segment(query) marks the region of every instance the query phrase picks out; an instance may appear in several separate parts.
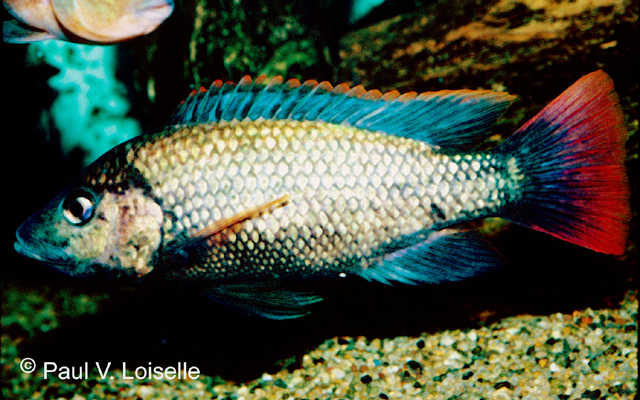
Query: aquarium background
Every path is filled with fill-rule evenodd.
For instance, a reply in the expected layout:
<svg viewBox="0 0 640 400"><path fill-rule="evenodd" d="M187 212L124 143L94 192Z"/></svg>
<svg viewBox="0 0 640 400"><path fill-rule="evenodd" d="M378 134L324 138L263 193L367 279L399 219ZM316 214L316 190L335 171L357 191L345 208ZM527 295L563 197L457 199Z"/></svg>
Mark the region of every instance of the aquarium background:
<svg viewBox="0 0 640 400"><path fill-rule="evenodd" d="M41 376L21 373L17 365L24 356L69 365L101 361L137 365L175 365L181 361L201 368L201 391L209 398L252 398L258 387L271 398L288 390L263 377L300 370L309 351L330 343L348 347L358 337L392 343L397 337L419 338L492 326L508 317L525 316L573 315L582 310L616 310L623 298L637 305L638 103L638 0L568 1L497 0L411 1L388 0L357 21L350 20L351 1L178 0L173 15L153 33L129 42L95 50L68 44L2 45L2 101L5 216L2 231L2 388L5 398L102 398L151 398L158 385L175 389L183 383L142 381L113 386L94 380L43 380ZM210 85L216 79L237 81L244 75L282 75L286 78L326 80L400 92L466 88L505 91L519 96L484 146L491 147L510 134L579 77L600 68L613 77L629 131L627 163L632 194L633 216L627 253L618 257L601 255L546 235L493 219L480 225L507 260L508 267L467 281L423 287L387 286L353 278L324 280L300 285L300 289L316 292L327 300L310 306L312 315L287 322L245 317L196 294L143 286L131 287L66 277L21 257L13 250L16 229L28 216L55 196L96 152L105 151L117 141L161 126L191 90ZM425 397L439 381L404 366L412 379L410 387ZM616 386L605 382L599 390L612 398L632 398L636 387L607 391ZM246 386L254 393L216 390L217 385ZM87 147L74 146L73 131L83 139L92 134ZM554 400L570 389L551 386ZM106 53L110 58L91 63L91 54ZM354 385L362 385L364 372L355 371ZM492 391L505 389L500 380L489 384ZM566 398L578 398L597 389L585 389ZM332 396L329 392L324 398L355 397L355 393ZM79 64L95 70L83 76ZM314 358L312 364L321 367L327 361ZM381 344L379 358L383 360L387 348ZM99 80L95 68L104 69ZM383 398L376 391L369 398Z"/></svg>

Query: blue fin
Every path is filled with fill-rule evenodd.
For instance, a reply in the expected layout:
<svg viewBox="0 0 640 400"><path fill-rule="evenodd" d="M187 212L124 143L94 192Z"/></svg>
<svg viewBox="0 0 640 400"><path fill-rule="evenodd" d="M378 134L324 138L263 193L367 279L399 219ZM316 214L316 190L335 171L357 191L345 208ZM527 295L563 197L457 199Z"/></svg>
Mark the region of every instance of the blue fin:
<svg viewBox="0 0 640 400"><path fill-rule="evenodd" d="M385 255L357 274L368 280L373 280L388 284L398 282L411 285L462 280L482 273L494 268L504 265L504 261L496 249L475 230L463 230L445 229L431 234L424 240L406 248Z"/></svg>
<svg viewBox="0 0 640 400"><path fill-rule="evenodd" d="M248 315L260 316L277 320L297 318L307 315L309 312L305 310L303 306L321 301L320 297L307 293L288 291L281 283L271 279L238 283L233 283L218 285L205 289L202 293L217 302L230 308Z"/></svg>
<svg viewBox="0 0 640 400"><path fill-rule="evenodd" d="M268 81L263 75L253 81L246 75L239 83L215 81L208 90L195 91L177 108L167 125L191 124L249 119L254 120L263 119L320 121L335 124L341 124L423 141L433 145L460 148L467 148L482 142L490 133L490 129L514 99L510 94L481 90L466 90L427 92L417 95L414 91L401 95L395 90L382 95L378 90L366 90L361 86L350 88L345 83L334 87L327 82L318 83L312 80L301 83L294 79L284 82L280 76Z"/></svg>

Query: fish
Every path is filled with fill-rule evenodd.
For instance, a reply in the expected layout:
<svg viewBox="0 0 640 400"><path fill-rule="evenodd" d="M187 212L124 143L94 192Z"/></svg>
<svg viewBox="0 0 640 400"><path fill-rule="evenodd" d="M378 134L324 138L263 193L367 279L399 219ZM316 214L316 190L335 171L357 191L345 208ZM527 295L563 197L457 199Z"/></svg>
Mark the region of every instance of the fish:
<svg viewBox="0 0 640 400"><path fill-rule="evenodd" d="M105 1L79 0L3 0L3 5L14 18L3 22L3 42L8 43L25 43L53 39L85 44L109 44L127 40L150 33L172 14L174 7L174 0L127 0Z"/></svg>
<svg viewBox="0 0 640 400"><path fill-rule="evenodd" d="M244 77L237 83L215 81L207 91L201 87L180 104L165 126L117 146L94 162L47 205L25 221L17 230L15 248L21 255L43 262L66 275L152 282L193 290L242 313L276 319L296 318L307 314L306 306L322 299L315 294L290 290L294 282L351 275L386 284L418 285L463 280L498 268L505 263L497 250L473 227L471 221L497 216L603 254L624 254L630 218L629 189L625 166L626 127L611 77L598 70L579 79L518 130L491 150L478 150L515 96L486 90L449 90L420 93L386 92L323 82Z"/></svg>

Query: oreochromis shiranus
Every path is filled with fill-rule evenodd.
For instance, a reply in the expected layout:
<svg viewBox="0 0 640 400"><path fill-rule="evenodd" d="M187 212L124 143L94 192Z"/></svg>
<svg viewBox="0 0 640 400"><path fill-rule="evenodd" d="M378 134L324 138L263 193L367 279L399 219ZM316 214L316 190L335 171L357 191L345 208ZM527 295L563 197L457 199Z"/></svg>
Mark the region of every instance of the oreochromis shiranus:
<svg viewBox="0 0 640 400"><path fill-rule="evenodd" d="M487 152L474 150L514 98L504 93L465 90L402 94L324 83L243 78L238 84L215 82L210 89L192 93L163 128L117 146L88 167L67 189L18 228L16 250L72 276L130 277L137 280L154 279L191 287L222 303L246 313L279 319L305 315L304 305L320 300L317 296L287 290L287 282L350 274L385 283L421 284L466 279L503 263L495 249L464 222L487 217L501 217L601 253L622 254L625 250L630 211L628 186L624 164L626 131L612 80L599 70L583 77L501 144Z"/></svg>

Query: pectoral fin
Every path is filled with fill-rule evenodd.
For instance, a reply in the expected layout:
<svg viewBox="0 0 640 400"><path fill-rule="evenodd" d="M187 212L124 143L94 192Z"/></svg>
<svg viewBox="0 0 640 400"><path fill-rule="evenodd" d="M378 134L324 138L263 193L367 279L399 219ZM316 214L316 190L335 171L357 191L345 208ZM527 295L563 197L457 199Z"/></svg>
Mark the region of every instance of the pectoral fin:
<svg viewBox="0 0 640 400"><path fill-rule="evenodd" d="M186 266L190 266L197 262L199 255L207 256L211 248L225 243L231 233L238 233L242 228L242 224L247 221L272 212L276 209L285 206L290 199L290 195L285 195L277 199L240 212L228 218L221 219L197 232L192 236L183 240L177 241L169 245L164 251L165 257L164 263L175 268Z"/></svg>
<svg viewBox="0 0 640 400"><path fill-rule="evenodd" d="M240 212L234 216L217 221L213 224L208 226L195 234L191 239L192 241L205 240L211 245L218 243L219 240L225 240L226 237L225 232L231 232L236 233L240 230L242 223L248 220L256 218L264 214L272 212L277 208L285 206L290 199L290 195L285 195L277 199Z"/></svg>

